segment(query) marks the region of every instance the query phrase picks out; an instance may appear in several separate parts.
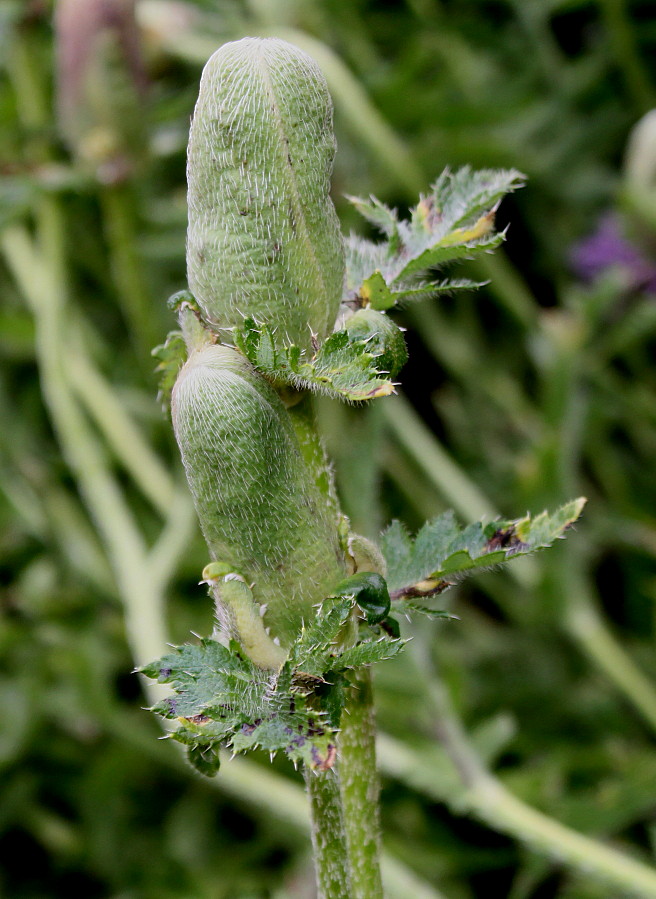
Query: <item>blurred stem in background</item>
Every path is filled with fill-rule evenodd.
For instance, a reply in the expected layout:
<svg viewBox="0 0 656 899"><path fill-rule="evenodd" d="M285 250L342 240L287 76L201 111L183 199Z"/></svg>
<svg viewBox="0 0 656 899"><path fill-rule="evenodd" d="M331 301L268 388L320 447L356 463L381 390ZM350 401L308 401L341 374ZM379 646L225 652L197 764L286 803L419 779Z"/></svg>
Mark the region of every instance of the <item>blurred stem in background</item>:
<svg viewBox="0 0 656 899"><path fill-rule="evenodd" d="M138 226L135 220L136 196L132 185L126 182L105 186L100 195L103 217L109 252L109 259L116 286L117 294L130 336L135 345L135 354L145 361L144 365L150 361L150 351L159 338L157 327L157 317L151 312L156 302L145 282L143 266L138 247Z"/></svg>
<svg viewBox="0 0 656 899"><path fill-rule="evenodd" d="M634 27L629 17L626 0L598 0L606 27L607 37L618 66L632 99L637 116L646 112L654 105L655 97L648 72L642 62L641 55L634 37Z"/></svg>
<svg viewBox="0 0 656 899"><path fill-rule="evenodd" d="M540 852L554 853L565 862L585 870L615 890L629 890L643 896L656 896L656 870L587 838L535 810L514 796L486 770L456 714L446 689L434 670L428 645L423 640L414 657L418 665L417 671L425 680L431 711L431 729L457 772L464 791L454 802L502 832L509 833ZM419 757L398 746L382 744L381 761L390 763L399 777L408 776L413 783L430 784L432 767Z"/></svg>
<svg viewBox="0 0 656 899"><path fill-rule="evenodd" d="M164 495L158 498L159 509L172 519L172 527L165 527L166 555L153 549L158 571L154 571L144 539L108 466L106 454L75 399L70 369L75 370L75 328L71 326L76 318L67 295L66 222L58 197L44 194L35 209L36 232L33 238L23 224L6 227L0 238L4 258L34 316L36 327L36 350L43 392L63 453L78 482L90 514L104 544L125 609L128 636L137 665L158 654L165 642L165 619L163 593L193 530L191 499L172 503L173 489L169 478L154 457L135 425L116 401L106 405L102 377L95 373L90 360L80 356L85 382L81 389L105 433L122 432L114 444L123 458L130 457L130 468L153 498L164 487ZM33 76L40 70L32 55L28 37L15 41L10 74L13 78L18 106L24 126L38 135L46 133L49 118L44 88ZM35 149L35 162L47 160L48 148L44 143ZM132 455L132 444L122 444L123 437L135 443L136 455Z"/></svg>

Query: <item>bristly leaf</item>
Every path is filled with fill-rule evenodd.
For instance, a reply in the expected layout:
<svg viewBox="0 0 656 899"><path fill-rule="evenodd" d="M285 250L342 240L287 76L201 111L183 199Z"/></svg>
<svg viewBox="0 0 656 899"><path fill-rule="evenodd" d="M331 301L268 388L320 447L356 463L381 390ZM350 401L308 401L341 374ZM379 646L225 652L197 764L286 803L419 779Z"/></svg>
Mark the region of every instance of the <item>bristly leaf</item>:
<svg viewBox="0 0 656 899"><path fill-rule="evenodd" d="M361 282L357 291L357 278L353 284L353 291L357 292L359 302L376 310L385 312L396 305L408 300L417 300L465 290L474 290L488 282L478 282L467 279L446 279L439 281L421 281L413 282L413 286L400 289L393 289L388 285L380 271L376 269L371 275Z"/></svg>
<svg viewBox="0 0 656 899"><path fill-rule="evenodd" d="M313 715L272 716L253 725L244 725L232 738L231 748L235 752L242 752L259 748L274 753L282 748L293 762L302 762L311 768L322 770L332 767L336 752L334 732L323 713Z"/></svg>
<svg viewBox="0 0 656 899"><path fill-rule="evenodd" d="M364 641L346 648L340 643L356 608L351 595L329 598L322 604L310 625L304 629L290 649L287 659L277 672L260 669L244 656L236 643L227 647L211 639L201 640L200 644L176 647L161 659L140 669L145 675L172 686L174 692L151 709L164 718L177 720L179 726L170 736L188 747L188 760L202 773L212 776L219 767L218 750L222 745L236 753L260 747L272 753L282 750L294 762L301 762L313 768L327 769L335 763L336 730L348 687L347 674L350 669L395 656L407 641L385 635L366 641L373 633L369 627L364 630Z"/></svg>
<svg viewBox="0 0 656 899"><path fill-rule="evenodd" d="M175 692L156 705L153 710L164 718L190 720L211 713L216 706L237 706L244 715L256 715L259 711L258 693L267 688L270 679L263 670L256 667L252 662L214 640L204 640L198 645L187 645L176 647L160 660L144 667L142 673L163 683L171 684Z"/></svg>
<svg viewBox="0 0 656 899"><path fill-rule="evenodd" d="M533 518L528 515L522 519L471 524L463 529L458 525L452 512L448 512L425 524L413 540L399 522L395 521L383 535L381 545L388 567L387 580L392 600L437 595L463 577L474 572L506 561L516 555L526 554L551 545L580 515L585 504L585 498L580 498L565 505L552 514L544 512Z"/></svg>
<svg viewBox="0 0 656 899"><path fill-rule="evenodd" d="M166 718L178 719L179 727L170 736L189 747L189 759L203 773L211 773L219 746L224 745L236 752L261 747L271 752L283 750L292 761L300 761L320 768L334 757L334 731L322 709L314 709L302 693L292 692L280 683L276 673L263 671L232 648L227 648L212 639L205 639L198 645L187 645L176 648L159 661L144 667L141 672L173 686L174 693L152 708L154 712Z"/></svg>
<svg viewBox="0 0 656 899"><path fill-rule="evenodd" d="M208 777L213 777L218 773L220 766L220 757L217 747L204 745L193 745L187 747L187 759L194 768L200 773Z"/></svg>
<svg viewBox="0 0 656 899"><path fill-rule="evenodd" d="M187 350L182 332L176 330L169 333L164 344L158 345L150 352L158 361L155 371L159 373L158 388L158 397L165 412L169 411L172 390L180 370L187 358Z"/></svg>
<svg viewBox="0 0 656 899"><path fill-rule="evenodd" d="M327 670L336 670L336 658L339 651L337 643L338 637L349 620L354 604L349 597L335 601L328 600L320 607L316 616L309 626L303 628L300 635L292 646L287 660L281 669L280 682L285 677L289 677L290 683L295 680L300 684L304 677L298 678L299 673L305 677L321 679Z"/></svg>
<svg viewBox="0 0 656 899"><path fill-rule="evenodd" d="M429 295L480 286L474 282L447 279L439 281L418 283L417 279L420 274L436 267L492 250L504 240L504 234L494 231L494 218L497 206L503 196L522 186L524 176L514 170L489 170L473 171L467 166L453 173L447 169L433 185L428 196L420 198L419 204L412 209L409 222L400 220L395 212L373 197L368 200L348 197L360 213L385 234L387 241L374 243L352 235L346 242L346 302L356 301L379 310L385 310L402 301L421 298Z"/></svg>
<svg viewBox="0 0 656 899"><path fill-rule="evenodd" d="M289 385L299 389L308 389L333 397L355 401L362 401L388 395L394 392L394 386L389 379L382 377L375 365L375 357L367 351L367 341L355 339L346 331L335 332L325 340L312 357L295 345L279 346L270 328L256 324L253 319L247 318L242 328L236 329L234 335L237 346L257 369L276 384Z"/></svg>
<svg viewBox="0 0 656 899"><path fill-rule="evenodd" d="M358 197L350 195L345 195L345 198L354 205L358 212L387 236L392 237L398 233L399 219L396 211L388 207L375 197L371 195L368 201Z"/></svg>
<svg viewBox="0 0 656 899"><path fill-rule="evenodd" d="M431 599L430 595L423 603L420 598L416 599L403 598L396 600L394 606L395 612L405 614L408 616L415 613L420 614L432 619L460 620L459 616L453 614L444 609L435 609L429 606L426 601Z"/></svg>
<svg viewBox="0 0 656 899"><path fill-rule="evenodd" d="M343 651L339 657L339 664L343 669L356 668L392 658L403 649L407 641L405 640L384 637L378 640L360 643Z"/></svg>

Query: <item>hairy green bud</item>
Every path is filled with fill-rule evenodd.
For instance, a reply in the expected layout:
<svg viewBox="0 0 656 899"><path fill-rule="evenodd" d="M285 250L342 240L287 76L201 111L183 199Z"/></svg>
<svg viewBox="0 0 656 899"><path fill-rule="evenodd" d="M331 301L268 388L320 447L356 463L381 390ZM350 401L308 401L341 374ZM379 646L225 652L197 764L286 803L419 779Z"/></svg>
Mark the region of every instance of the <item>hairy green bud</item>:
<svg viewBox="0 0 656 899"><path fill-rule="evenodd" d="M315 62L301 50L281 40L248 38L221 46L205 66L190 134L188 161L188 196L189 216L187 260L189 286L207 319L222 329L241 324L247 315L276 329L284 340L308 349L312 333L323 339L332 329L338 312L344 276L343 249L339 226L329 192L335 144L332 128L332 104L324 77Z"/></svg>
<svg viewBox="0 0 656 899"><path fill-rule="evenodd" d="M209 585L215 597L220 620L224 631L238 639L242 649L254 663L263 668L277 668L285 661L286 653L280 645L279 640L270 636L260 614L260 609L249 586L241 575L230 570L230 565L222 562L212 562L203 569L202 581Z"/></svg>
<svg viewBox="0 0 656 899"><path fill-rule="evenodd" d="M345 576L345 566L334 509L328 504L315 475L306 462L293 425L278 394L238 351L222 345L207 345L193 351L181 371L172 394L172 420L200 522L212 559L221 564L205 571L215 597L220 628L239 641L257 665L274 668L285 654L270 647L256 626L261 620L264 633L284 648L299 632L302 622L314 617L312 606L329 594L336 583ZM253 609L248 608L246 589L252 592Z"/></svg>

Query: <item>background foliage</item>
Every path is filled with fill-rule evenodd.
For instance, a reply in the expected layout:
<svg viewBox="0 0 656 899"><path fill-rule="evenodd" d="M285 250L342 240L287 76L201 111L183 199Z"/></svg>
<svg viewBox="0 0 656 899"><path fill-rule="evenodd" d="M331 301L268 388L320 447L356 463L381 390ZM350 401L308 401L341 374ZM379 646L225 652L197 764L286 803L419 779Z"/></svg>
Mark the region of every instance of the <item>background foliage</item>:
<svg viewBox="0 0 656 899"><path fill-rule="evenodd" d="M47 896L232 898L312 896L301 782L285 760L235 760L207 783L194 776L142 707L153 700L131 669L159 655L166 643L211 630L211 606L197 580L206 560L168 425L158 408L151 350L173 324L164 298L184 286L185 143L202 63L221 42L248 34L278 34L306 48L324 68L335 102L339 146L333 192L345 229L363 227L343 194L375 195L404 212L445 166L514 167L528 174L528 185L500 207L498 224L511 223L505 250L462 273L490 286L402 310L411 356L401 376L404 394L361 409L323 402L320 413L345 508L359 532L375 537L394 516L415 532L425 519L452 507L465 522L483 516L515 517L586 494L589 507L575 534L547 554L474 578L448 596L448 608L462 619L420 623L410 650L381 666L377 677L387 877L390 895L467 899L492 892L516 899L596 899L616 894L592 858L584 866L514 811L512 796L644 863L653 861L656 704L654 655L656 378L654 374L656 217L631 197L621 163L630 129L654 104L655 23L647 4L625 0L472 0L468 2L325 0L317 3L136 0L137 29L129 26L129 3L97 39L83 14L67 32L63 0L56 43L50 3L5 0L0 7L0 354L0 534L2 577L0 633L0 892L15 899ZM490 804L464 765L453 765L447 723L505 787ZM634 244L634 256L618 254L618 234L574 252L610 209ZM87 76L83 90L67 60L75 54Z"/></svg>

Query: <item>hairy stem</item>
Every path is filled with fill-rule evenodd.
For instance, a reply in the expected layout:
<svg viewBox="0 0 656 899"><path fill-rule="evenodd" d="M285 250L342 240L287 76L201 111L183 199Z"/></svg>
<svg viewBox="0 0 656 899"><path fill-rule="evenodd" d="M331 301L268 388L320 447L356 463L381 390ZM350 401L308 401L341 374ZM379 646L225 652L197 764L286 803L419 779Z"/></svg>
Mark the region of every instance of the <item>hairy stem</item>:
<svg viewBox="0 0 656 899"><path fill-rule="evenodd" d="M361 669L355 676L355 683L342 715L339 742L339 783L335 777L328 782L335 795L314 784L311 773L307 778L312 806L313 838L317 860L317 872L320 889L327 889L322 884L326 865L319 860L318 834L322 834L337 814L343 815L343 834L340 843L344 856L340 863L343 869L350 872L350 892L338 894L349 899L383 899L380 867L378 785L375 755L375 725L371 677L369 669ZM327 503L337 518L339 511L323 448L317 432L312 408L307 397L290 410L306 462L315 472L316 480ZM315 787L323 799L318 803L309 787ZM334 854L330 864L336 864L337 845L329 850Z"/></svg>
<svg viewBox="0 0 656 899"><path fill-rule="evenodd" d="M318 892L318 899L345 899L352 896L351 890L348 853L344 828L340 786L337 774L334 770L315 772L305 769L305 778L310 804L312 826L311 830Z"/></svg>
<svg viewBox="0 0 656 899"><path fill-rule="evenodd" d="M376 734L371 673L370 669L361 669L356 675L352 695L343 712L339 744L339 767L346 838L351 870L351 899L382 899L383 894L380 870L379 781L376 767L375 740Z"/></svg>

